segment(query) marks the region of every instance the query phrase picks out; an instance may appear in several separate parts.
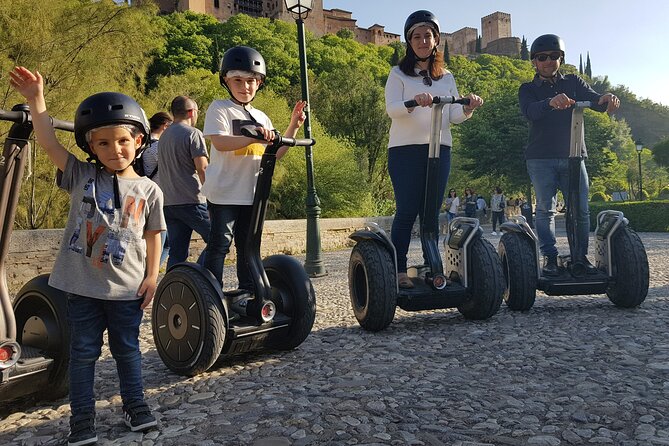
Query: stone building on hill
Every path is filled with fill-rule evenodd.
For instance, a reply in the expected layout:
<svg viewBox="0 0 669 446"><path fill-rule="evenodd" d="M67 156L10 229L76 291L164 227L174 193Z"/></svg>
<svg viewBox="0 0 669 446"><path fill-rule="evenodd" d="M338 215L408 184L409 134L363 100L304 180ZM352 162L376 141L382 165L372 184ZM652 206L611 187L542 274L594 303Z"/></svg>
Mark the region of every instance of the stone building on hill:
<svg viewBox="0 0 669 446"><path fill-rule="evenodd" d="M235 14L243 13L255 17L263 17L293 22L294 19L287 10L283 0L154 0L162 12L167 13L178 11L191 11L211 15L223 22ZM400 35L386 32L383 25L375 24L368 28L358 27L351 12L340 9L323 9L323 0L314 0L312 10L305 21L306 28L314 34L319 37L325 34L334 34L343 29L348 29L354 33L356 40L364 44L369 43L383 45L400 40Z"/></svg>
<svg viewBox="0 0 669 446"><path fill-rule="evenodd" d="M224 21L236 14L242 13L255 17L263 17L293 22L294 19L287 10L283 0L154 0L162 12L167 13L178 11L190 11L212 15L220 21ZM323 0L314 0L312 10L305 21L306 28L318 37L328 34L334 34L344 29L352 31L357 41L364 44L370 43L382 45L400 41L401 35L387 32L383 25L375 24L368 28L357 27L357 20L352 17L352 12L340 9L323 9ZM519 57L521 44L520 39L511 35L511 14L498 11L481 18L481 53ZM471 55L476 53L476 42L479 35L477 28L465 27L452 33L441 33L441 41L448 43L449 55Z"/></svg>

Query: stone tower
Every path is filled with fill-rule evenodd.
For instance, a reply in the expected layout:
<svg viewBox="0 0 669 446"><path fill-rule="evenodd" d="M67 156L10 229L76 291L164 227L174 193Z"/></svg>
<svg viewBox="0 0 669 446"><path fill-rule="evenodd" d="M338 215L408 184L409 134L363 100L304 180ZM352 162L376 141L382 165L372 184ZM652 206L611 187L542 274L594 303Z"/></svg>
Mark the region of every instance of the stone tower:
<svg viewBox="0 0 669 446"><path fill-rule="evenodd" d="M497 11L482 18L481 19L481 27L482 33L481 48L485 49L490 42L503 38L512 37L511 28L511 16L510 14Z"/></svg>

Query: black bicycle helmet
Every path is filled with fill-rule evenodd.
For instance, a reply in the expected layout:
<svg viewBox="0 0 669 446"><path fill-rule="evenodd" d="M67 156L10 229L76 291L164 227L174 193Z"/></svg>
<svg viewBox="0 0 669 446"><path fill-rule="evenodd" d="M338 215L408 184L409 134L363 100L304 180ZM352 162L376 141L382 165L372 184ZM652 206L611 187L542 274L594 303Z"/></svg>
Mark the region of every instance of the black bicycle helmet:
<svg viewBox="0 0 669 446"><path fill-rule="evenodd" d="M564 60L565 52L565 48L564 41L558 36L554 34L546 34L538 37L534 40L531 46L530 53L530 59L534 59L536 53L542 52L555 51L561 51L563 62Z"/></svg>
<svg viewBox="0 0 669 446"><path fill-rule="evenodd" d="M266 66L263 56L256 50L246 46L237 46L227 50L223 55L220 66L219 75L221 85L227 88L224 79L228 71L235 70L247 71L260 75L264 82L266 75Z"/></svg>
<svg viewBox="0 0 669 446"><path fill-rule="evenodd" d="M149 144L150 125L143 109L134 99L124 94L113 92L103 92L92 95L83 100L76 110L74 125L75 140L78 146L89 155L89 159L96 159L95 155L91 150L86 138L87 132L93 129L109 125L120 124L128 124L133 125L139 129L143 135L141 146L136 149L136 159Z"/></svg>
<svg viewBox="0 0 669 446"><path fill-rule="evenodd" d="M435 15L431 12L426 10L418 10L409 15L407 19L404 26L404 33L405 41L409 43L410 39L409 32L414 25L425 22L431 24L434 29L436 33L435 39L438 44L440 37L440 27L439 22Z"/></svg>

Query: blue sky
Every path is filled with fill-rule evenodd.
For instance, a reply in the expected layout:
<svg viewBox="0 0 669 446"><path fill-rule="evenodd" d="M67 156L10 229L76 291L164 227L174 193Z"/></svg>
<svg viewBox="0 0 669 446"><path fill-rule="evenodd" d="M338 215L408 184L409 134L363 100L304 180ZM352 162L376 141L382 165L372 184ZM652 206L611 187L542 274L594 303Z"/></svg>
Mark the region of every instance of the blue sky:
<svg viewBox="0 0 669 446"><path fill-rule="evenodd" d="M426 1L388 0L324 0L324 9L336 8L351 11L358 26L366 28L376 23L385 26L386 31L402 35L405 18L416 9L427 9L435 13L439 19L443 32L452 32L466 26L478 28L480 34L480 18L497 11L511 13L513 35L521 38L525 36L530 44L535 37L546 33L559 34L566 42L566 62L578 66L580 53L585 63L586 53L590 53L593 76L607 75L613 85L623 84L640 98L647 98L669 106L669 22L669 0L564 0L557 2L518 0L467 0L459 1L437 0Z"/></svg>

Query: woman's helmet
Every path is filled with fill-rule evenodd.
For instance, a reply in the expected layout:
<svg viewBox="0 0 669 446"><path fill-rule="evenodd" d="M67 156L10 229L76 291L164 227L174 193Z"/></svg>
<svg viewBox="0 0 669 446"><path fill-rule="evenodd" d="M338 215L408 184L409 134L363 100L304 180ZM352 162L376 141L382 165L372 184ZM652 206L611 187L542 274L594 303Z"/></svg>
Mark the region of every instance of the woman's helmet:
<svg viewBox="0 0 669 446"><path fill-rule="evenodd" d="M535 54L540 52L557 51L561 52L562 56L562 62L564 62L565 50L565 45L563 40L558 36L554 34L546 34L538 37L534 40L531 46L530 53L530 59L535 59Z"/></svg>
<svg viewBox="0 0 669 446"><path fill-rule="evenodd" d="M144 111L134 99L124 94L113 92L101 92L93 95L83 100L76 110L74 125L75 138L77 145L93 159L97 159L91 150L86 138L87 132L100 127L119 124L129 124L135 126L143 135L141 146L137 148L135 157L139 156L149 142L150 126Z"/></svg>
<svg viewBox="0 0 669 446"><path fill-rule="evenodd" d="M440 27L439 22L435 15L431 12L426 10L418 10L409 15L409 16L406 20L404 27L404 35L406 43L410 41L410 33L415 26L422 23L427 23L435 30L435 39L438 45L440 38Z"/></svg>
<svg viewBox="0 0 669 446"><path fill-rule="evenodd" d="M259 75L264 82L266 75L266 66L263 56L256 50L246 46L237 46L227 50L223 55L220 66L219 75L221 85L227 88L224 79L228 71L237 70L251 72Z"/></svg>

